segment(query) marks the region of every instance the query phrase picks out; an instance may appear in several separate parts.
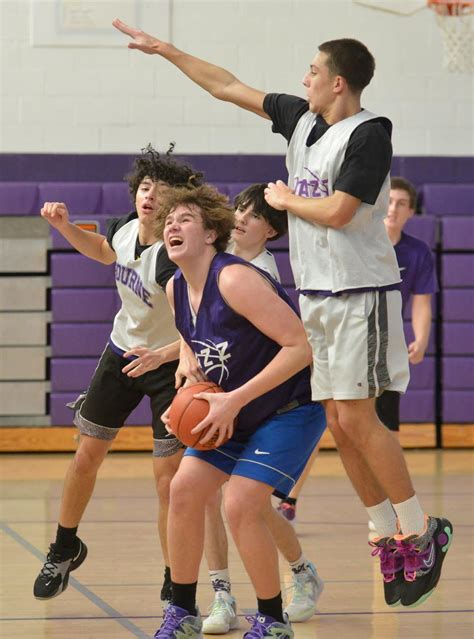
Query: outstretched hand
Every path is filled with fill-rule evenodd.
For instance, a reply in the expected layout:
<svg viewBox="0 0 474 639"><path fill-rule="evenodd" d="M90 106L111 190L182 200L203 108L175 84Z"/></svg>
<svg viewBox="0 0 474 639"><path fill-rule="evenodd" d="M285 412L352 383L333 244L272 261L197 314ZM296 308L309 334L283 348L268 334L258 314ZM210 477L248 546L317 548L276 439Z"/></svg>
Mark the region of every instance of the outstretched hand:
<svg viewBox="0 0 474 639"><path fill-rule="evenodd" d="M69 213L65 204L61 202L45 202L40 212L41 216L54 228L60 229L68 224L69 220Z"/></svg>
<svg viewBox="0 0 474 639"><path fill-rule="evenodd" d="M117 18L113 20L112 25L118 30L132 38L132 41L128 43L128 49L137 49L147 54L155 54L160 53L160 49L164 44L163 42L153 36L146 33L136 28L130 26L121 21L121 20Z"/></svg>

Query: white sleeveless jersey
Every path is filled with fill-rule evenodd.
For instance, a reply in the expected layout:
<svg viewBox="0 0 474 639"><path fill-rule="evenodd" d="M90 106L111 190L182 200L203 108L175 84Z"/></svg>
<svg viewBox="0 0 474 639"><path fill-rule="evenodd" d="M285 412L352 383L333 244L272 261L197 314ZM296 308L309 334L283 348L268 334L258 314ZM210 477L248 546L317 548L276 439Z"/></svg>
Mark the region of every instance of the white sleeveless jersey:
<svg viewBox="0 0 474 639"><path fill-rule="evenodd" d="M139 346L155 349L168 345L179 338L172 313L164 290L156 281L156 266L158 254L163 245L163 241L158 241L143 251L139 258L135 260L135 252L138 233L138 219L134 219L118 229L112 239L112 246L116 254L115 277L118 292L122 301L122 305L114 320L111 336L112 343L121 350L126 351Z"/></svg>
<svg viewBox="0 0 474 639"><path fill-rule="evenodd" d="M272 253L265 248L261 253L251 260L250 259L250 263L258 267L266 272L274 279L281 284L278 268L274 257ZM233 241L229 243L226 251L227 253L235 255L235 245Z"/></svg>
<svg viewBox="0 0 474 639"><path fill-rule="evenodd" d="M307 221L289 214L290 259L297 288L301 290L327 291L336 292L353 289L382 287L400 282L400 277L394 250L387 236L383 221L388 209L390 178L388 173L376 202L372 205L362 202L351 221L339 230ZM291 138L287 154L287 167L289 175L289 186L300 196L318 198L333 195L333 186L340 171L351 134L361 123L377 118L375 114L364 110L331 126L317 142L307 148L306 140L314 124L315 113L307 112L301 117Z"/></svg>

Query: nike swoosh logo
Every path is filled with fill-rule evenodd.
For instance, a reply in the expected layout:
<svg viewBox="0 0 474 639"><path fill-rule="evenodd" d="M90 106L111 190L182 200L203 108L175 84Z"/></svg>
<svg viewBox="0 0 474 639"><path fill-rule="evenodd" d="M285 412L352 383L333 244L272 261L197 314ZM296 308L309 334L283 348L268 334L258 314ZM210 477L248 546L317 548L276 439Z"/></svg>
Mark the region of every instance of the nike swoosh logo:
<svg viewBox="0 0 474 639"><path fill-rule="evenodd" d="M399 270L400 272L406 270L407 267L399 267Z"/></svg>
<svg viewBox="0 0 474 639"><path fill-rule="evenodd" d="M270 453L271 452L262 451L261 452L258 448L254 451L256 455L269 455Z"/></svg>
<svg viewBox="0 0 474 639"><path fill-rule="evenodd" d="M433 567L435 559L435 546L433 541L431 545L429 557L423 562L425 567L429 569Z"/></svg>

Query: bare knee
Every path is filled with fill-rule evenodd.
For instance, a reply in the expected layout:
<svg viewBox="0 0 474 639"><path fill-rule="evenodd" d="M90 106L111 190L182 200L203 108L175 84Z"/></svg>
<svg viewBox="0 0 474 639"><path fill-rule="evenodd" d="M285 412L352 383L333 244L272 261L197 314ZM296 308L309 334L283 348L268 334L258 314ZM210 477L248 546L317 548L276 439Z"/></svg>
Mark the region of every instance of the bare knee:
<svg viewBox="0 0 474 639"><path fill-rule="evenodd" d="M75 454L72 464L75 473L83 476L97 473L97 472L105 457L112 442L97 439L87 436L83 436L79 447Z"/></svg>
<svg viewBox="0 0 474 639"><path fill-rule="evenodd" d="M156 488L159 500L163 504L168 504L170 499L170 488L171 482L176 473L180 461L174 459L175 456L165 458L154 458L153 466Z"/></svg>

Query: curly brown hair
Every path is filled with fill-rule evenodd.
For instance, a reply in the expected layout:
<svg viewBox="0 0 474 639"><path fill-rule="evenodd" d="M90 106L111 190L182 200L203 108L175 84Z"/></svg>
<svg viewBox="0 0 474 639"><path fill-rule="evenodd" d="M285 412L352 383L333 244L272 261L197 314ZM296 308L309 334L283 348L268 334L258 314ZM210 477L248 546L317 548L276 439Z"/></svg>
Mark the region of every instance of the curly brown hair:
<svg viewBox="0 0 474 639"><path fill-rule="evenodd" d="M160 198L161 202L158 210L154 228L155 236L162 241L166 217L180 205L197 207L201 215L204 228L215 231L217 236L213 244L218 253L226 250L234 224L234 211L230 205L227 197L218 192L215 188L208 185L202 185L194 188L184 187L169 188Z"/></svg>
<svg viewBox="0 0 474 639"><path fill-rule="evenodd" d="M176 161L170 157L176 145L172 141L166 154L161 154L152 147L151 143L142 149L142 154L135 159L132 172L124 178L129 184L129 191L133 202L135 202L136 193L143 180L148 177L155 182L161 181L173 187L183 185L198 186L202 183L203 173L196 171L188 165Z"/></svg>

